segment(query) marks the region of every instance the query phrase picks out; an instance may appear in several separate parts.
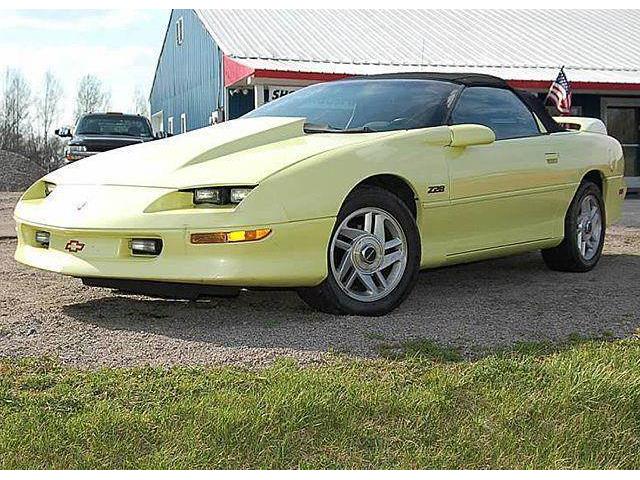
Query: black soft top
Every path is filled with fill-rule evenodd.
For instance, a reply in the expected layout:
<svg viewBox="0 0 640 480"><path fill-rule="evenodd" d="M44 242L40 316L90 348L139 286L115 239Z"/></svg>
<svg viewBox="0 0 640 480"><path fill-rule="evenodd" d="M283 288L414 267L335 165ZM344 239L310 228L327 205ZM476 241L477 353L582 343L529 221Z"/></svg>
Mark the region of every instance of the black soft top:
<svg viewBox="0 0 640 480"><path fill-rule="evenodd" d="M491 75L471 73L440 73L418 72L407 72L403 73L393 73L373 75L353 77L346 80L389 79L404 79L445 81L459 84L467 86L487 86L507 88L509 87L505 80Z"/></svg>
<svg viewBox="0 0 640 480"><path fill-rule="evenodd" d="M468 87L475 87L480 86L509 89L515 93L529 108L539 119L549 133L559 132L564 130L550 115L537 95L525 91L513 89L506 80L492 75L473 73L407 72L402 73L392 73L352 77L344 80L366 80L387 79L410 80L426 80L450 82Z"/></svg>

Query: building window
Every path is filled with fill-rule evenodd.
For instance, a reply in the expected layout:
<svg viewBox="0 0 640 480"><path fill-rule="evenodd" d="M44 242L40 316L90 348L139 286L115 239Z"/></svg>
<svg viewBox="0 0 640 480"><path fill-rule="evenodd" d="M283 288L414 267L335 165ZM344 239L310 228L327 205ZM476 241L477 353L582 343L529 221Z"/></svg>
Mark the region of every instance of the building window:
<svg viewBox="0 0 640 480"><path fill-rule="evenodd" d="M173 116L168 118L167 133L173 135L174 133L174 118Z"/></svg>
<svg viewBox="0 0 640 480"><path fill-rule="evenodd" d="M184 38L184 24L183 17L181 17L177 20L176 25L176 39L177 45L182 45Z"/></svg>
<svg viewBox="0 0 640 480"><path fill-rule="evenodd" d="M187 114L183 113L181 115L180 121L181 119L181 133L185 133L187 130L187 122L186 115Z"/></svg>

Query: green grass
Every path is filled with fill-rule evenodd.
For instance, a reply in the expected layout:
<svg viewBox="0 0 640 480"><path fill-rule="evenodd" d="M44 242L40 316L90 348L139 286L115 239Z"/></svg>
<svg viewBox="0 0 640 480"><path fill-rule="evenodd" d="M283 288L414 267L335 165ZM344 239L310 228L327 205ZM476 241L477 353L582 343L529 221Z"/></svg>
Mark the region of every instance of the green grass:
<svg viewBox="0 0 640 480"><path fill-rule="evenodd" d="M46 360L0 361L0 468L518 468L640 468L640 340L628 340L616 342L575 342L560 350L529 347L491 355L475 362L452 361L426 342L418 348L419 355L400 355L405 360L350 361L339 357L328 365L303 368L284 360L267 369L252 371L238 368L110 369L80 372Z"/></svg>

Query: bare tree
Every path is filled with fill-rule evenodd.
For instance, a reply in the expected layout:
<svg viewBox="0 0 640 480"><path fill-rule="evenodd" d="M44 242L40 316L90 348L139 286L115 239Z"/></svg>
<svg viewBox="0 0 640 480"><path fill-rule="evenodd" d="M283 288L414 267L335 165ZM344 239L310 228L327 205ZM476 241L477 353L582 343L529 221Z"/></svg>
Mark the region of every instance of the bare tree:
<svg viewBox="0 0 640 480"><path fill-rule="evenodd" d="M98 78L93 75L87 74L80 80L76 97L75 116L77 121L83 115L88 113L108 110L110 102L110 93L104 89L102 82Z"/></svg>
<svg viewBox="0 0 640 480"><path fill-rule="evenodd" d="M14 151L18 151L30 130L30 126L29 122L31 103L31 90L29 85L19 70L8 68L5 75L5 82L2 103L3 108L2 115L0 138L0 148Z"/></svg>
<svg viewBox="0 0 640 480"><path fill-rule="evenodd" d="M149 118L150 114L150 109L148 100L141 87L139 85L135 87L133 101L133 113L135 113Z"/></svg>
<svg viewBox="0 0 640 480"><path fill-rule="evenodd" d="M53 124L59 119L62 94L62 88L60 82L50 71L46 71L43 81L42 90L36 102L36 111L39 125L38 129L42 136L42 143L46 154L49 150L49 137Z"/></svg>

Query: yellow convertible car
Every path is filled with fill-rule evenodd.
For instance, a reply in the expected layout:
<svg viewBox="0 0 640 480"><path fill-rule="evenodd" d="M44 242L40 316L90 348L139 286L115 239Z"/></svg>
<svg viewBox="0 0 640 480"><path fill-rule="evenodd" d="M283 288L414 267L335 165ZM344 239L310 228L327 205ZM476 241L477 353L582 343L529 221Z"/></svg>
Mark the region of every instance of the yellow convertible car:
<svg viewBox="0 0 640 480"><path fill-rule="evenodd" d="M14 211L18 234L17 262L79 278L86 284L160 296L233 295L242 288L296 289L307 303L326 312L378 316L392 310L409 294L421 269L539 250L545 263L554 270L582 272L592 269L600 258L607 225L619 217L625 192L622 148L598 119L563 117L558 124L535 97L512 89L500 78L474 74L394 74L352 79L311 86L265 105L242 118L167 139L106 152L65 167L44 177L25 192Z"/></svg>

